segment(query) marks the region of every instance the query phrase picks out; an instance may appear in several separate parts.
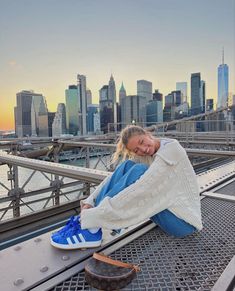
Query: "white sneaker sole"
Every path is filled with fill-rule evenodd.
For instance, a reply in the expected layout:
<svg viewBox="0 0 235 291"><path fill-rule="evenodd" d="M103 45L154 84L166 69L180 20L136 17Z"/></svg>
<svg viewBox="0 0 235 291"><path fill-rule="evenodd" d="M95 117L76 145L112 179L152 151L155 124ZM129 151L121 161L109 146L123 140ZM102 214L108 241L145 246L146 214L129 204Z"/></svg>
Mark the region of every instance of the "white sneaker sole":
<svg viewBox="0 0 235 291"><path fill-rule="evenodd" d="M75 244L65 245L57 243L55 243L51 238L50 240L51 245L57 248L62 249L68 250L77 249L81 249L92 248L99 247L101 244L102 240L93 242L84 242L84 243L82 242L78 244L74 243Z"/></svg>

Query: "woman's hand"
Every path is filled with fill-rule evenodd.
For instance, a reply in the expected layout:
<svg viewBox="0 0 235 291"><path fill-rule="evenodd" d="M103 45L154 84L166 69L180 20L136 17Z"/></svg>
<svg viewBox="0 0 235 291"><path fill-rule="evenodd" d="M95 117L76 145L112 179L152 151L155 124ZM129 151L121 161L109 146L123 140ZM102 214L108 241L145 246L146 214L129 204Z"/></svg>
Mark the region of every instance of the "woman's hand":
<svg viewBox="0 0 235 291"><path fill-rule="evenodd" d="M81 210L92 208L93 208L93 206L89 204L84 204L81 206Z"/></svg>

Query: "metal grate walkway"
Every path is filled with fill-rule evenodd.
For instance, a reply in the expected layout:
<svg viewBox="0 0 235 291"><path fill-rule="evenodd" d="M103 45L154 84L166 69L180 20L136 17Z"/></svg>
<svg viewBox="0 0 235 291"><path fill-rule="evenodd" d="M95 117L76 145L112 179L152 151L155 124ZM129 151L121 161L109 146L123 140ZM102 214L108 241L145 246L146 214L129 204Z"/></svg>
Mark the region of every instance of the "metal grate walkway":
<svg viewBox="0 0 235 291"><path fill-rule="evenodd" d="M235 179L234 181L223 187L216 191L214 191L222 194L223 194L235 196Z"/></svg>
<svg viewBox="0 0 235 291"><path fill-rule="evenodd" d="M153 229L147 233L114 252L111 256L112 258L141 265L141 272L137 274L137 278L128 286L124 290L163 290L167 291L172 290L210 290L218 279L232 258L235 254L235 207L234 203L208 198L202 199L202 208L204 229L200 232L183 239L177 239L168 236L158 228ZM51 291L59 291L94 290L85 283L84 272L81 272L60 284L54 287Z"/></svg>

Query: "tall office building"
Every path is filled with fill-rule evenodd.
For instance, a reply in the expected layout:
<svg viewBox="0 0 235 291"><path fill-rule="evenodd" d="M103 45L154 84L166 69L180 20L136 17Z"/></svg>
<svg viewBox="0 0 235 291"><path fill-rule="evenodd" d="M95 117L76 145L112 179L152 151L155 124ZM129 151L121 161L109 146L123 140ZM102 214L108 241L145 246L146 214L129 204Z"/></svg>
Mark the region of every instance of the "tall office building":
<svg viewBox="0 0 235 291"><path fill-rule="evenodd" d="M86 90L87 102L87 106L91 104L92 104L92 93L90 89L88 89Z"/></svg>
<svg viewBox="0 0 235 291"><path fill-rule="evenodd" d="M119 103L121 99L126 97L126 91L124 87L123 83L123 81L120 89L119 92Z"/></svg>
<svg viewBox="0 0 235 291"><path fill-rule="evenodd" d="M52 136L56 136L58 137L64 134L66 134L66 113L65 104L63 103L59 103L57 107L57 111L55 115L55 117L53 121L52 128Z"/></svg>
<svg viewBox="0 0 235 291"><path fill-rule="evenodd" d="M215 99L210 98L212 99L206 99L206 111L209 111L213 110L214 100Z"/></svg>
<svg viewBox="0 0 235 291"><path fill-rule="evenodd" d="M48 112L46 100L42 100L42 102L40 104L38 116L38 136L43 137L48 137L49 135L49 129Z"/></svg>
<svg viewBox="0 0 235 291"><path fill-rule="evenodd" d="M183 111L182 114L184 111L184 116L187 115L187 108L188 102L182 103L182 94L180 90L175 90L177 91L172 91L172 92L165 96L165 106L163 112L163 117L164 121L168 121L178 118L178 112Z"/></svg>
<svg viewBox="0 0 235 291"><path fill-rule="evenodd" d="M41 95L34 95L33 97L32 95L31 112L31 120L32 132L32 136L39 136L39 115L41 116L45 116L46 119L47 113L47 106L45 98ZM40 126L42 127L43 125L41 122ZM41 118L42 120L42 117ZM41 129L42 131L42 128Z"/></svg>
<svg viewBox="0 0 235 291"><path fill-rule="evenodd" d="M152 82L144 80L137 80L137 95L140 96L145 97L147 102L151 100L152 100L153 96L152 95Z"/></svg>
<svg viewBox="0 0 235 291"><path fill-rule="evenodd" d="M176 106L175 101L175 96L172 92L165 96L165 104L163 112L163 117L164 121L169 121L175 119L175 110Z"/></svg>
<svg viewBox="0 0 235 291"><path fill-rule="evenodd" d="M146 120L146 98L141 96L135 95L129 95L131 96L126 96L126 98L122 98L120 102L121 106L121 116L122 120L121 121L124 128L126 125L135 123L136 124L140 124L141 126L145 126Z"/></svg>
<svg viewBox="0 0 235 291"><path fill-rule="evenodd" d="M100 115L99 111L95 113L94 116L94 133L96 134L100 134L101 127L100 126Z"/></svg>
<svg viewBox="0 0 235 291"><path fill-rule="evenodd" d="M87 134L87 105L86 86L86 77L83 75L79 75L78 73L77 78L78 89L80 100L80 114L79 118L80 120L79 122L82 136Z"/></svg>
<svg viewBox="0 0 235 291"><path fill-rule="evenodd" d="M163 102L161 101L156 100L152 100L147 103L146 112L146 120L147 126L150 126L159 122L163 122Z"/></svg>
<svg viewBox="0 0 235 291"><path fill-rule="evenodd" d="M100 116L100 123L101 131L107 134L108 130L114 130L114 124L117 124L118 118L117 120L118 115L117 112L118 108L116 100L116 88L114 79L112 75L111 76L108 85L104 85L99 91L99 96Z"/></svg>
<svg viewBox="0 0 235 291"><path fill-rule="evenodd" d="M165 96L165 105L166 107L170 107L174 106L176 107L180 105L181 105L182 101L181 103L181 95L182 97L181 91L172 91L172 92Z"/></svg>
<svg viewBox="0 0 235 291"><path fill-rule="evenodd" d="M108 86L108 98L111 102L112 100L113 106L113 114L114 114L113 118L115 125L117 122L117 106L116 93L116 89L115 82L113 76L114 75L111 75Z"/></svg>
<svg viewBox="0 0 235 291"><path fill-rule="evenodd" d="M163 100L163 94L158 91L160 90L155 90L155 92L153 94L153 100L162 102Z"/></svg>
<svg viewBox="0 0 235 291"><path fill-rule="evenodd" d="M194 115L201 113L201 77L200 73L194 73L192 74L191 75L191 114Z"/></svg>
<svg viewBox="0 0 235 291"><path fill-rule="evenodd" d="M218 93L217 108L226 107L228 102L228 97L229 79L229 69L227 64L224 64L224 52L223 50L222 57L222 63L218 68Z"/></svg>
<svg viewBox="0 0 235 291"><path fill-rule="evenodd" d="M111 99L113 103L116 103L116 89L115 82L113 76L114 75L111 75L108 86L108 98L110 101Z"/></svg>
<svg viewBox="0 0 235 291"><path fill-rule="evenodd" d="M49 126L48 113L46 114L39 113L38 124L39 122L39 127L38 136L41 137L48 137L49 135Z"/></svg>
<svg viewBox="0 0 235 291"><path fill-rule="evenodd" d="M80 101L78 87L75 85L70 85L65 91L66 111L66 118L68 133L73 135L77 135L80 131L79 126L79 121L80 105Z"/></svg>
<svg viewBox="0 0 235 291"><path fill-rule="evenodd" d="M107 101L108 99L108 85L104 85L99 91L99 101Z"/></svg>
<svg viewBox="0 0 235 291"><path fill-rule="evenodd" d="M15 130L17 137L31 136L32 132L31 113L32 104L32 100L33 96L38 96L42 97L42 95L31 91L24 90L16 94L16 107L14 108L15 122Z"/></svg>
<svg viewBox="0 0 235 291"><path fill-rule="evenodd" d="M182 96L181 101L182 103L187 102L188 102L187 97L187 82L177 82L176 85L176 89L177 91L181 91Z"/></svg>
<svg viewBox="0 0 235 291"><path fill-rule="evenodd" d="M173 96L174 103L177 107L178 106L182 104L182 94L180 90L175 90L177 91L172 91L171 93Z"/></svg>
<svg viewBox="0 0 235 291"><path fill-rule="evenodd" d="M201 80L200 89L200 99L201 113L205 113L205 109L206 95L205 81Z"/></svg>
<svg viewBox="0 0 235 291"><path fill-rule="evenodd" d="M52 137L52 127L56 112L48 112L48 136L51 137Z"/></svg>
<svg viewBox="0 0 235 291"><path fill-rule="evenodd" d="M99 105L97 104L91 104L87 106L88 116L88 133L93 133L100 132L100 120L99 109Z"/></svg>
<svg viewBox="0 0 235 291"><path fill-rule="evenodd" d="M107 133L109 128L108 129L109 125L110 124L114 122L114 108L112 100L109 100L108 97L109 97L108 92L108 85L104 85L99 91L99 98L100 116L100 123L101 131L105 133Z"/></svg>
<svg viewBox="0 0 235 291"><path fill-rule="evenodd" d="M125 101L121 101L126 98L127 94L126 96L126 91L124 86L123 83L123 81L120 89L119 92L119 99L118 114L118 121L122 123L122 120L124 120L124 116L123 118L122 116L123 112L122 114L121 104L125 103L123 102ZM117 128L120 130L121 130L122 126L122 124Z"/></svg>

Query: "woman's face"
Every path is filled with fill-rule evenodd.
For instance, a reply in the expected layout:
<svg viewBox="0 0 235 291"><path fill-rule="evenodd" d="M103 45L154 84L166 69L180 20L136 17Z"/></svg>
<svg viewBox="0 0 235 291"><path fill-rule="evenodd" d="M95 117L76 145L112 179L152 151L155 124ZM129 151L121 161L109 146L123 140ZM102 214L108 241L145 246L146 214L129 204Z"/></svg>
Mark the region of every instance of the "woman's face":
<svg viewBox="0 0 235 291"><path fill-rule="evenodd" d="M145 135L135 135L130 138L129 139L126 147L127 147L128 150L134 153L139 156L152 156L156 151L156 141L154 138L147 134L143 134Z"/></svg>

